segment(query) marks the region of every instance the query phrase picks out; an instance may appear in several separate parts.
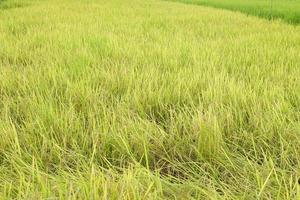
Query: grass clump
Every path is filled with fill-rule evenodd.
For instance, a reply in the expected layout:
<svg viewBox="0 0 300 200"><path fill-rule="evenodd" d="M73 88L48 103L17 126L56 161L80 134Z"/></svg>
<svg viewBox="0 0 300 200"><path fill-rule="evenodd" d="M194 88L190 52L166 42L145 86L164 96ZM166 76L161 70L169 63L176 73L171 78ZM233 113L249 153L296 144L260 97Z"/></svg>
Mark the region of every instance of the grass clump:
<svg viewBox="0 0 300 200"><path fill-rule="evenodd" d="M299 199L300 143L300 56L300 30L298 26L293 26L276 21L272 22L222 10L162 1L119 0L67 1L46 0L42 1L23 1L30 6L0 11L0 195L2 199L198 199Z"/></svg>

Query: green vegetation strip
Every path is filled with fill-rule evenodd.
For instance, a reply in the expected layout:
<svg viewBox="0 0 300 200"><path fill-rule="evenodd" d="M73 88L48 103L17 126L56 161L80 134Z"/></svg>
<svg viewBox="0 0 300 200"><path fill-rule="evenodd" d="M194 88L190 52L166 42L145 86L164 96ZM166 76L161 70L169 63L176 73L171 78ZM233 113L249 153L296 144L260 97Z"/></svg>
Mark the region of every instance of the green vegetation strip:
<svg viewBox="0 0 300 200"><path fill-rule="evenodd" d="M153 0L54 0L32 1L22 0L29 6L0 10L0 199L209 199L299 199L300 145L300 27L278 22L270 22L241 14L199 6Z"/></svg>
<svg viewBox="0 0 300 200"><path fill-rule="evenodd" d="M270 19L281 19L289 23L294 24L300 24L300 0L169 0L171 1L175 1L192 4L196 4L200 5L209 6L217 8L222 8L234 11L239 11L248 14L265 18Z"/></svg>
<svg viewBox="0 0 300 200"><path fill-rule="evenodd" d="M0 9L4 10L7 9L17 8L22 7L28 5L22 0L0 0Z"/></svg>

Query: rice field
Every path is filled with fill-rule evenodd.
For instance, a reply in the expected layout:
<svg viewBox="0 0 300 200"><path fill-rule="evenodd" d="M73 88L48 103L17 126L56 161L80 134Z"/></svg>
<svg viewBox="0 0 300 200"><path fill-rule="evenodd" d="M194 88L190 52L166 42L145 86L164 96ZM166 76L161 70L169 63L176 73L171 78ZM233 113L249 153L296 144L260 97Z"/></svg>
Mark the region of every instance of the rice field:
<svg viewBox="0 0 300 200"><path fill-rule="evenodd" d="M0 3L0 199L213 199L259 199L298 200L300 196L300 27L277 20L273 21L226 10L159 0L89 0L21 0L7 0Z"/></svg>
<svg viewBox="0 0 300 200"><path fill-rule="evenodd" d="M177 1L179 2L193 4L207 6L218 8L226 9L251 15L257 16L268 19L275 20L281 20L291 24L300 24L300 0L168 0L171 1Z"/></svg>

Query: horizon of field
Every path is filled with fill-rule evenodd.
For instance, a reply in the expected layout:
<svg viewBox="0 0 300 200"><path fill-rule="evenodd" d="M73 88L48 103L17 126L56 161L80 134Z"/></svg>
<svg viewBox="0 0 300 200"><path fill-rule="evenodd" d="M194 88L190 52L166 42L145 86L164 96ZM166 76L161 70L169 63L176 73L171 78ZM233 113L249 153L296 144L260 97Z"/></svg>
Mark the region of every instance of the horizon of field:
<svg viewBox="0 0 300 200"><path fill-rule="evenodd" d="M300 198L299 179L300 173L300 27L277 21L270 21L236 12L195 5L153 0L63 0L7 0L5 9L0 9L0 199L212 199L268 199L289 200Z"/></svg>

